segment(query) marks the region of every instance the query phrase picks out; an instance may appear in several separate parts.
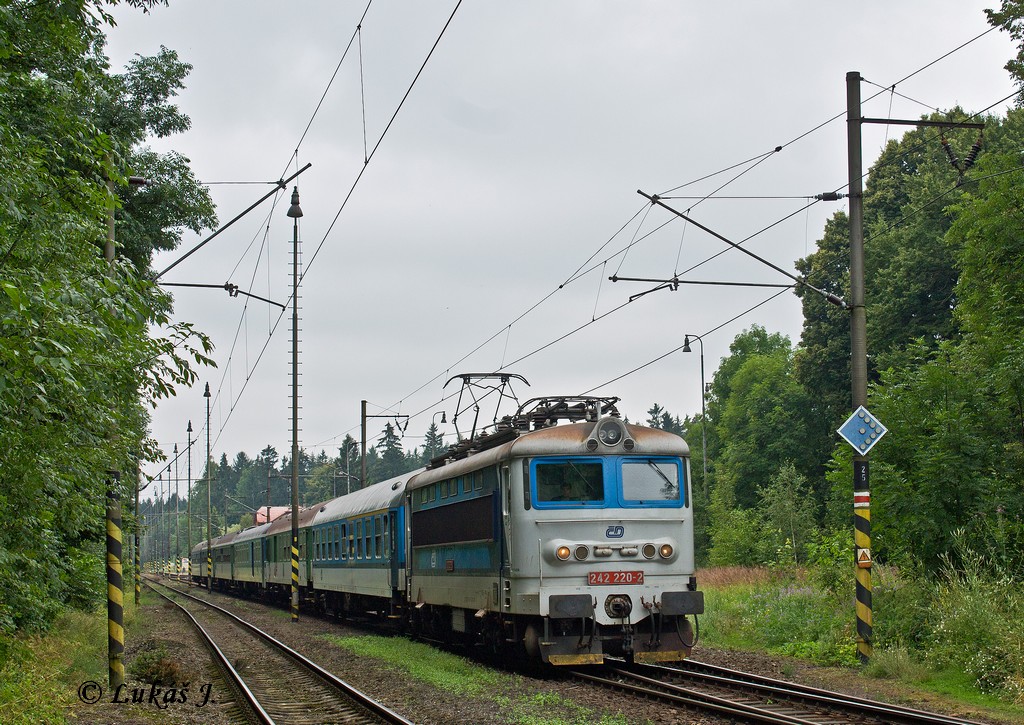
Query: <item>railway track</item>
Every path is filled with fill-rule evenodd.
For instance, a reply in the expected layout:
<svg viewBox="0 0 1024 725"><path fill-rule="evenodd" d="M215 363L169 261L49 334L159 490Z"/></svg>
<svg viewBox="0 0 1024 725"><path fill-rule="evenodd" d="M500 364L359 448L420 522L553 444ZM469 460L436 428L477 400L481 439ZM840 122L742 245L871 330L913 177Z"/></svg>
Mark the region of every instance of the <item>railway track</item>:
<svg viewBox="0 0 1024 725"><path fill-rule="evenodd" d="M678 707L716 713L735 722L769 723L799 725L978 725L970 721L827 691L697 662L688 661L679 668L645 665L608 664L597 672L573 671L575 677L607 687L674 704Z"/></svg>
<svg viewBox="0 0 1024 725"><path fill-rule="evenodd" d="M267 725L322 723L380 723L412 725L410 721L374 700L258 628L216 605L148 578L146 583L160 595L180 608L194 624L210 648L255 722ZM176 598L183 597L202 606L186 607ZM177 597L166 594L160 588L171 590Z"/></svg>

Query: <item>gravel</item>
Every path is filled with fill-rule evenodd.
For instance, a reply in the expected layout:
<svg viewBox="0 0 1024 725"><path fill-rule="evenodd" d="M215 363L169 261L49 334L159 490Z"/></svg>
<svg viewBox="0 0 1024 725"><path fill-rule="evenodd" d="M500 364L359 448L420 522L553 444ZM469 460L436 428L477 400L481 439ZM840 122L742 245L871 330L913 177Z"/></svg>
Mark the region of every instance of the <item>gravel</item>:
<svg viewBox="0 0 1024 725"><path fill-rule="evenodd" d="M365 635L367 631L306 614L293 624L285 611L265 608L262 604L214 594L216 602L237 613L410 720L425 725L511 723L511 714L502 710L501 702L543 702L543 716L555 723L594 723L604 716L620 718L616 722L656 725L685 722L699 725L730 722L711 716L687 713L567 678L559 673L545 677L507 672L497 690L475 697L455 695L409 678L325 641L326 633L341 637ZM116 704L108 692L97 704L79 706L69 722L132 725L147 723L173 723L219 725L239 722L230 688L222 680L208 652L187 621L168 604L144 604L136 619L138 635L130 629L127 636L126 664L129 674L129 683ZM849 669L819 667L797 660L755 653L709 649L698 645L693 656L696 660L773 677L991 723L1000 722L966 706L886 680L868 678ZM167 687L155 693L134 674L137 665L161 648L179 669L180 682L188 682L187 702L180 702L180 688L166 705ZM204 695L203 685L209 685L210 701L200 708ZM141 702L128 702L134 690Z"/></svg>

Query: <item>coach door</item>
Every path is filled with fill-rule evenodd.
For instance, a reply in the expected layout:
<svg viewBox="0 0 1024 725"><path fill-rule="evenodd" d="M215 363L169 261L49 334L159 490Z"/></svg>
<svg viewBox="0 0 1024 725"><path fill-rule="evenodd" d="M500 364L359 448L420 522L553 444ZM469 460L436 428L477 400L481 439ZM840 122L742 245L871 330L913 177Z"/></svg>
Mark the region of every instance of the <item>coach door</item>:
<svg viewBox="0 0 1024 725"><path fill-rule="evenodd" d="M494 605L500 612L508 612L511 607L511 583L509 579L510 573L511 549L512 543L510 535L511 527L512 488L509 465L505 464L500 467L499 491L501 499L501 530L499 536L500 562L498 584L500 591L496 593Z"/></svg>
<svg viewBox="0 0 1024 725"><path fill-rule="evenodd" d="M399 580L400 556L397 542L400 537L395 534L396 530L396 511L389 511L384 518L385 531L384 532L385 544L389 561L390 571L390 586L393 591L398 589L399 585Z"/></svg>

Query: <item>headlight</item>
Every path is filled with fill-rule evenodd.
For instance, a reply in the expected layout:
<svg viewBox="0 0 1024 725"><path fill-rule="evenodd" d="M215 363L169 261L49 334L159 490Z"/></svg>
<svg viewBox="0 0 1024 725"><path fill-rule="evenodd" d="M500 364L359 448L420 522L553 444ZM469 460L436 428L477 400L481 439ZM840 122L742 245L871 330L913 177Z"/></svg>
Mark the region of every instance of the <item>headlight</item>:
<svg viewBox="0 0 1024 725"><path fill-rule="evenodd" d="M642 549L643 556L648 559L653 559L657 553L657 549L654 544L648 543L643 546Z"/></svg>
<svg viewBox="0 0 1024 725"><path fill-rule="evenodd" d="M581 561L587 559L589 555L589 548L585 545L578 545L575 549L574 554L575 558Z"/></svg>
<svg viewBox="0 0 1024 725"><path fill-rule="evenodd" d="M662 544L659 551L661 557L666 559L671 557L674 551L673 547L669 544Z"/></svg>
<svg viewBox="0 0 1024 725"><path fill-rule="evenodd" d="M559 560L564 561L568 559L571 553L569 547L565 546L559 546L556 551L556 556Z"/></svg>

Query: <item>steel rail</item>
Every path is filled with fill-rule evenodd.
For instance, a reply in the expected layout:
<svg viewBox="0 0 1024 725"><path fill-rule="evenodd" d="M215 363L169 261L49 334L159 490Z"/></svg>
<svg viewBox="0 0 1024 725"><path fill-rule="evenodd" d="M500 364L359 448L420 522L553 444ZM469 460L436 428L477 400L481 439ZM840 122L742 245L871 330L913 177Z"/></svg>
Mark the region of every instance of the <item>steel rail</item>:
<svg viewBox="0 0 1024 725"><path fill-rule="evenodd" d="M679 671L689 675L695 671L726 678L732 681L743 681L765 687L776 688L780 694L794 693L799 696L809 698L820 698L823 703L833 701L840 705L847 704L857 708L861 708L860 712L872 711L892 722L905 723L909 725L982 725L973 721L882 702L767 677L735 670L694 660L688 660L677 667L661 667L655 668L670 671Z"/></svg>
<svg viewBox="0 0 1024 725"><path fill-rule="evenodd" d="M613 689L620 690L649 699L661 700L677 705L716 713L743 722L759 722L777 725L820 725L811 721L792 718L767 711L748 704L672 686L665 683L656 683L660 689L630 683L574 669L571 673L574 677ZM630 675L631 678L641 678L636 675Z"/></svg>
<svg viewBox="0 0 1024 725"><path fill-rule="evenodd" d="M338 677L274 637L222 607L186 592L171 587L167 587L176 593L203 605L223 615L236 624L251 632L336 689L386 722L398 725L414 725L413 721L407 719Z"/></svg>
<svg viewBox="0 0 1024 725"><path fill-rule="evenodd" d="M275 721L264 709L227 657L215 642L212 637L193 615L181 604L154 587L152 581L147 577L144 582L156 593L175 606L188 617L227 675L231 685L241 694L246 705L261 725L275 725Z"/></svg>

